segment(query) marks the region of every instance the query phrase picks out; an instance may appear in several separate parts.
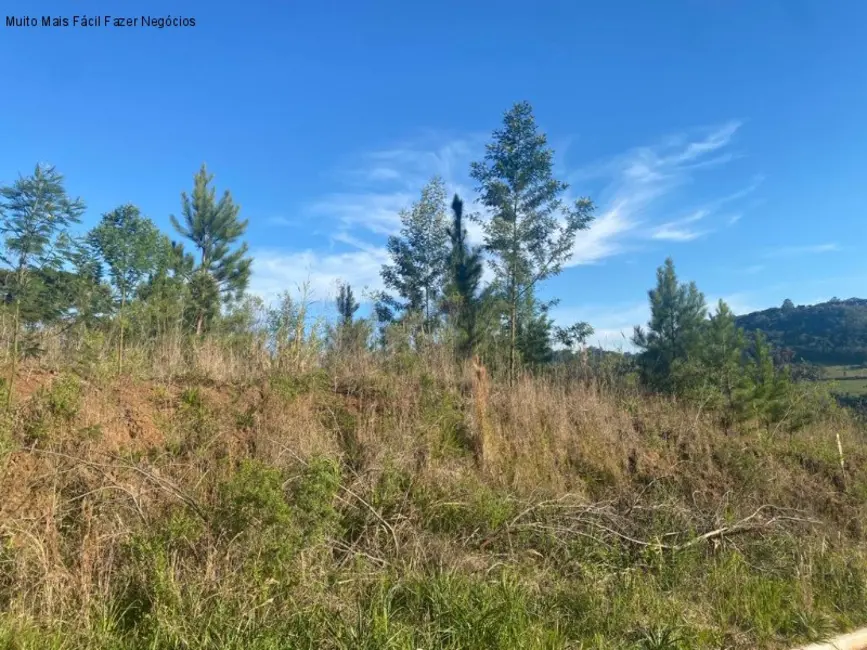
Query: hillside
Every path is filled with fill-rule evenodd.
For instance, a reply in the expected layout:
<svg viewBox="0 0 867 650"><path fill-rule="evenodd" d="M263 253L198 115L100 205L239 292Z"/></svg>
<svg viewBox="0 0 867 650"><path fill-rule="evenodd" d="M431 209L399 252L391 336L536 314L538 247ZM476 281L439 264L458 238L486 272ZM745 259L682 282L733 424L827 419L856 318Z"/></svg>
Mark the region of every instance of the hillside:
<svg viewBox="0 0 867 650"><path fill-rule="evenodd" d="M644 649L785 648L867 623L867 439L844 412L833 410L792 436L746 426L726 432L707 411L614 385L525 377L512 386L489 379L482 368L456 367L435 356L365 354L304 368L282 369L209 343L189 350L177 371L143 362L130 377L114 377L107 367L27 364L15 385L14 405L0 437L0 647L28 648L415 649L545 648Z"/></svg>
<svg viewBox="0 0 867 650"><path fill-rule="evenodd" d="M833 300L819 304L794 306L789 301L781 307L750 313L737 317L737 324L749 332L760 330L764 332L775 347L793 351L796 360L823 365L858 365L867 363L867 299L851 298L847 300Z"/></svg>

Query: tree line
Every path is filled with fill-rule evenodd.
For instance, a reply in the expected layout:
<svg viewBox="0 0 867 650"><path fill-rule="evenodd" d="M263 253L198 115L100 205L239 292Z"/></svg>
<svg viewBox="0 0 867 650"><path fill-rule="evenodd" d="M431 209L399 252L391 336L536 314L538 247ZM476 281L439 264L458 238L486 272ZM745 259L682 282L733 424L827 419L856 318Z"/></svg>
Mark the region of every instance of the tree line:
<svg viewBox="0 0 867 650"><path fill-rule="evenodd" d="M520 102L508 110L486 146L484 156L469 168L479 200L473 212L459 196L448 197L444 180L435 176L421 191L420 198L400 214L401 230L387 239L388 260L381 272L384 289L371 296L372 317L357 319L359 303L351 285L340 284L336 300L338 318L328 329L328 344L335 350L421 350L427 346L446 347L458 361L477 354L512 383L522 369L541 370L566 357L554 353L555 344L569 350L581 348L594 329L585 322L555 327L548 311L557 301L542 301L536 294L541 283L559 273L572 254L577 235L592 225L595 204L586 196L567 203L568 184L553 175L553 153L527 102ZM72 232L86 209L82 200L68 195L62 175L53 167L38 165L32 174L0 189L0 225L3 237L3 268L0 273L9 325L11 369L6 389L10 398L18 360L37 349L39 338L48 332L101 331L112 335L118 372L123 372L125 351L130 334L137 340L156 340L170 332L194 338L252 327L248 292L252 261L244 236L248 223L228 190L218 196L211 176L204 164L194 178L192 193L182 193L180 216L169 216L176 239L162 231L132 203L106 213L92 230L79 236ZM671 259L657 273L657 285L650 293L651 321L632 338L638 352L625 366L648 388L698 400L734 422L750 410L768 423L781 417L790 383L785 369L774 364L767 342L760 336L746 337L723 302L712 316L695 284L679 284ZM305 306L286 295L266 316L270 332L295 332L271 341L275 353L288 340L303 340ZM469 243L467 225L478 225L482 243ZM482 281L486 264L490 272L489 282Z"/></svg>
<svg viewBox="0 0 867 650"><path fill-rule="evenodd" d="M770 341L781 350L788 350L794 359L820 365L867 365L867 300L855 298L844 300L833 298L825 302L812 305L794 305L791 300L783 301L782 306L739 316L737 323L747 331L760 330L766 332Z"/></svg>
<svg viewBox="0 0 867 650"><path fill-rule="evenodd" d="M52 166L38 164L33 172L0 189L0 231L3 235L2 274L3 300L11 317L11 370L7 386L7 401L11 393L17 363L22 355L38 349L39 333L58 325L63 333L74 328L97 328L113 325L117 331L117 370L123 371L124 341L131 309L135 315L137 330L155 338L175 327L201 334L221 317L221 305L241 298L249 283L251 261L246 243L240 241L248 222L239 218L239 208L227 190L218 200L212 185L213 178L204 165L195 176L192 195L181 195L181 217L171 216L171 223L188 244L172 240L132 204L123 205L105 214L94 228L81 236L70 231L80 221L86 205L66 192L63 176ZM20 344L26 340L29 348L21 349Z"/></svg>

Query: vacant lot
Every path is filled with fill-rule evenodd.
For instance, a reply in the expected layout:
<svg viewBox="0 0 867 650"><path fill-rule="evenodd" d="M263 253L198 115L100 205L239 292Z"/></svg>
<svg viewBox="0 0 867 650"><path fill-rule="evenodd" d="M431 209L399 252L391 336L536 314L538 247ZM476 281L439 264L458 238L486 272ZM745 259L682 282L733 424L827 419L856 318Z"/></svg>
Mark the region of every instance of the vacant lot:
<svg viewBox="0 0 867 650"><path fill-rule="evenodd" d="M608 386L526 379L509 388L407 358L310 371L218 380L201 371L171 382L90 377L30 368L21 374L12 415L3 425L0 475L0 648L251 648L414 649L551 648L785 648L867 623L867 445L864 434L842 411L789 436L747 424L732 432L699 410ZM841 469L837 433L846 457Z"/></svg>

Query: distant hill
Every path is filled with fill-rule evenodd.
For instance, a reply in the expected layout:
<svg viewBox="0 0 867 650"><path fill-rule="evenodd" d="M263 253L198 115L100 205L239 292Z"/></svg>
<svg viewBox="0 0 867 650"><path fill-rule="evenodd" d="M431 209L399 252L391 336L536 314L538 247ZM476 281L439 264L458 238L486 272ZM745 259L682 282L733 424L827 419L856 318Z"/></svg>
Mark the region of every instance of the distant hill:
<svg viewBox="0 0 867 650"><path fill-rule="evenodd" d="M824 303L794 306L788 299L781 307L750 313L737 317L737 324L748 332L762 330L776 347L792 350L796 360L825 365L854 365L867 364L867 299L851 298L846 300L833 299Z"/></svg>

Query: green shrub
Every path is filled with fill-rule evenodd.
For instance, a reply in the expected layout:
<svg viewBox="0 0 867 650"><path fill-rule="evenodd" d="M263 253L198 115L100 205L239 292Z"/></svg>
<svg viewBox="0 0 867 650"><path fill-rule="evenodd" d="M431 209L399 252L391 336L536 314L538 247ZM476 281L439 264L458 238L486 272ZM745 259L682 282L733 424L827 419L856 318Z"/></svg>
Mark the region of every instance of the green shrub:
<svg viewBox="0 0 867 650"><path fill-rule="evenodd" d="M30 399L24 411L23 428L25 439L28 443L47 439L55 434L61 434L78 415L81 405L82 393L80 381L74 375L63 375L48 386L41 387Z"/></svg>
<svg viewBox="0 0 867 650"><path fill-rule="evenodd" d="M304 542L309 543L317 539L331 528L338 519L338 514L333 505L341 480L339 465L332 458L316 457L310 460L299 481L295 483L292 493L292 514L295 525L299 528Z"/></svg>
<svg viewBox="0 0 867 650"><path fill-rule="evenodd" d="M422 514L425 527L436 533L477 538L492 534L517 515L517 502L508 496L493 489L483 483L468 480L454 487L454 491L447 493L435 488L425 490L418 487L414 492L414 498Z"/></svg>
<svg viewBox="0 0 867 650"><path fill-rule="evenodd" d="M220 485L218 491L218 503L214 518L214 522L220 534L232 537L248 529L261 530L277 525L288 526L291 521L291 510L286 500L283 485L283 475L277 470L266 466L254 460L244 460L238 470L225 482Z"/></svg>
<svg viewBox="0 0 867 650"><path fill-rule="evenodd" d="M270 389L283 400L290 401L302 395L327 390L329 385L329 376L324 370L319 369L301 374L278 374L270 377Z"/></svg>

